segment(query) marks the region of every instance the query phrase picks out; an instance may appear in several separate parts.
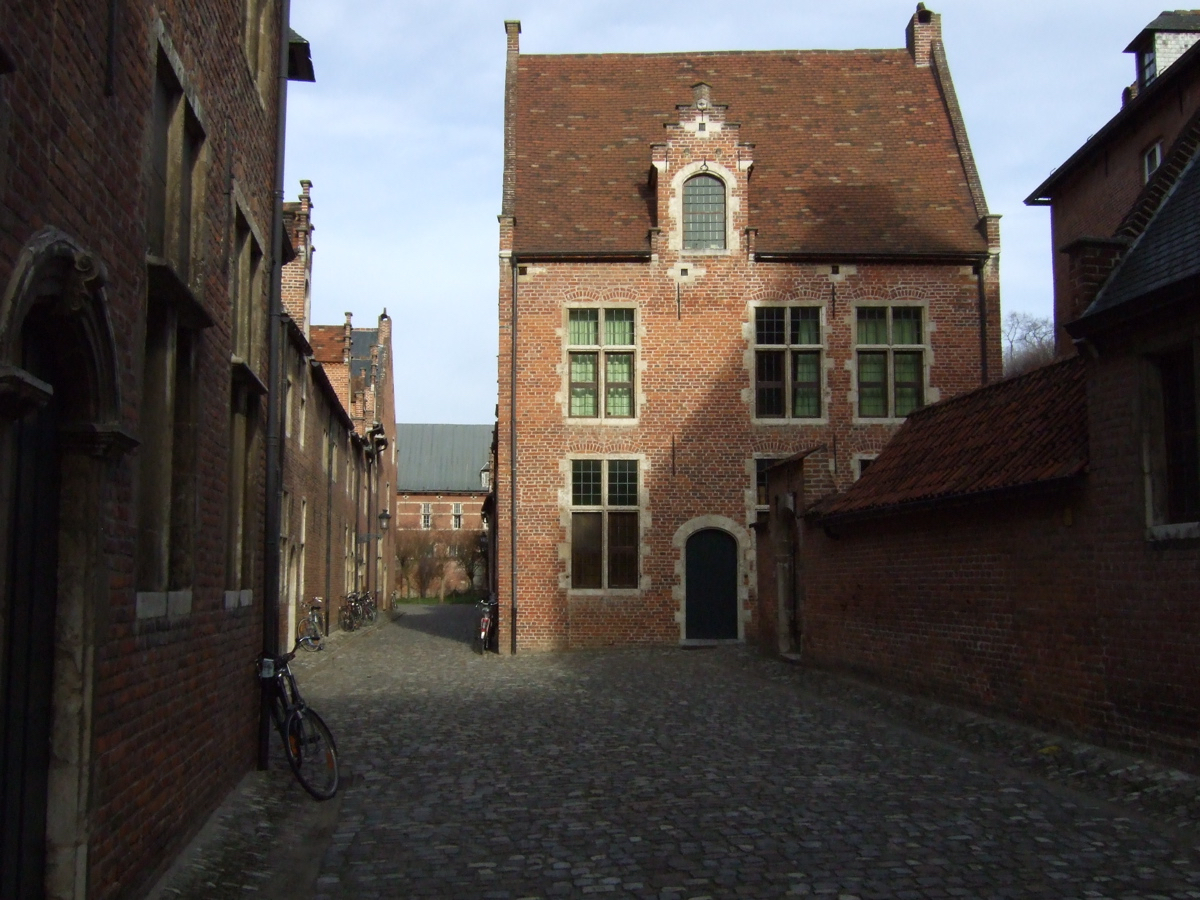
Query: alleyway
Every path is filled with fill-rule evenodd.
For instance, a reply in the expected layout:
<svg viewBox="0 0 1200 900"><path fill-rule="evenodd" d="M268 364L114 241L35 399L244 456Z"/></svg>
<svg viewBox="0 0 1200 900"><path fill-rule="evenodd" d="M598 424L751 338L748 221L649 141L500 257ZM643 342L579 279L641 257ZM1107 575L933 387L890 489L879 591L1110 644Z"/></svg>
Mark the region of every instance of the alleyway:
<svg viewBox="0 0 1200 900"><path fill-rule="evenodd" d="M469 649L470 607L415 608L366 632L335 638L329 652L305 657L297 671L306 695L337 735L345 780L338 798L323 805L308 800L283 763L248 778L160 887L158 897L484 898L573 897L597 893L643 898L822 896L836 898L1041 897L1200 898L1200 833L1194 825L1194 781L1137 765L1120 775L1111 756L1041 742L1038 735L901 698L888 708L884 693L759 658L745 648L632 650L479 658ZM1121 803L1107 801L1131 772L1159 785ZM1039 773L1030 768L1058 755L1076 761Z"/></svg>

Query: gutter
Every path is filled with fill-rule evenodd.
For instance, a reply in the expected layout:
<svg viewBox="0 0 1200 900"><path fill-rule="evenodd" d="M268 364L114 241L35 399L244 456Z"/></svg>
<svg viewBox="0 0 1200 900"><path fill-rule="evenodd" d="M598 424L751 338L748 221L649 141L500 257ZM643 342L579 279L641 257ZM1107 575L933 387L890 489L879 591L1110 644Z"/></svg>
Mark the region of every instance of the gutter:
<svg viewBox="0 0 1200 900"><path fill-rule="evenodd" d="M902 263L930 265L960 264L975 264L987 261L990 257L988 250L971 251L859 252L848 252L756 251L754 257L756 262L804 263Z"/></svg>

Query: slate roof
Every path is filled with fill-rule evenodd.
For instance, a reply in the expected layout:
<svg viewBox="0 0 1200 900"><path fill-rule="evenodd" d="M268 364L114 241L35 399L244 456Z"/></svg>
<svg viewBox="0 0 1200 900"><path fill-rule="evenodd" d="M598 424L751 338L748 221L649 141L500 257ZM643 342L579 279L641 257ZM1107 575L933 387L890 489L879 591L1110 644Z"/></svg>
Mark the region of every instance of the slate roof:
<svg viewBox="0 0 1200 900"><path fill-rule="evenodd" d="M847 491L819 503L813 510L822 522L865 518L909 508L915 505L990 494L1021 487L1047 484L1076 476L1087 469L1088 453L1084 360L1077 356L930 406L911 415L865 473Z"/></svg>
<svg viewBox="0 0 1200 900"><path fill-rule="evenodd" d="M313 349L313 356L318 362L327 363L334 362L339 363L343 362L344 354L344 326L322 325L310 325L309 339Z"/></svg>
<svg viewBox="0 0 1200 900"><path fill-rule="evenodd" d="M1200 280L1200 174L1199 153L1193 153L1170 191L1135 243L1130 248L1079 321L1079 325L1084 331L1095 318L1124 306L1123 314L1136 313L1137 306L1153 302L1149 298L1180 284Z"/></svg>
<svg viewBox="0 0 1200 900"><path fill-rule="evenodd" d="M408 492L482 492L480 470L489 463L493 425L418 424L396 423L396 444L398 464L397 490Z"/></svg>
<svg viewBox="0 0 1200 900"><path fill-rule="evenodd" d="M664 123L679 121L677 106L693 103L692 85L703 80L711 86L712 103L727 106L727 121L740 124L739 141L755 143L753 176L750 182L749 226L759 228L756 249L765 253L896 254L913 253L978 254L987 250L948 112L932 67L917 67L907 50L725 52L637 54L519 55L516 76L514 249L518 252L643 252L649 250L648 235L657 206L650 187L651 145L665 140Z"/></svg>
<svg viewBox="0 0 1200 900"><path fill-rule="evenodd" d="M1194 10L1174 10L1164 11L1144 28L1127 47L1124 52L1135 52L1143 42L1145 37L1156 32L1200 32L1200 11Z"/></svg>
<svg viewBox="0 0 1200 900"><path fill-rule="evenodd" d="M352 377L362 377L365 381L369 379L372 347L379 342L379 329L374 329L352 329L351 336L351 355L350 368ZM381 357L379 362L382 366L386 361Z"/></svg>

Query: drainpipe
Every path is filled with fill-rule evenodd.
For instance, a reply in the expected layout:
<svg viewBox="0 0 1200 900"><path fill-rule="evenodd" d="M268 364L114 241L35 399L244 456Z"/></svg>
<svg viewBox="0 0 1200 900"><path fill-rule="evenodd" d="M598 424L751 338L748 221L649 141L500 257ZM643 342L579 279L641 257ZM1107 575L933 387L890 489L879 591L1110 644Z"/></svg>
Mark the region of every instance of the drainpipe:
<svg viewBox="0 0 1200 900"><path fill-rule="evenodd" d="M329 417L328 442L325 451L328 459L326 492L327 496L326 525L325 586L324 634L329 635L330 615L330 610L332 603L331 582L332 524L333 520L334 450L336 439L334 429L334 417L331 409Z"/></svg>
<svg viewBox="0 0 1200 900"><path fill-rule="evenodd" d="M277 129L271 254L272 264L269 302L268 391L267 416L265 539L263 586L264 599L262 652L264 656L275 656L278 651L279 632L280 534L282 493L281 436L282 329L283 325L281 290L282 262L284 176L290 9L290 0L282 0L279 27L279 51L277 63ZM269 707L273 683L264 679L261 684L258 760L258 769L268 768L271 724Z"/></svg>
<svg viewBox="0 0 1200 900"><path fill-rule="evenodd" d="M511 335L510 410L510 501L511 603L510 618L511 652L514 656L517 652L517 450L517 351L518 347L517 326L518 258L514 255L511 260L511 296L512 300Z"/></svg>
<svg viewBox="0 0 1200 900"><path fill-rule="evenodd" d="M987 385L989 381L989 376L987 352L988 348L988 326L986 302L986 290L985 281L986 263L980 263L976 269L978 294L980 334L980 345L981 355L980 370L981 386Z"/></svg>

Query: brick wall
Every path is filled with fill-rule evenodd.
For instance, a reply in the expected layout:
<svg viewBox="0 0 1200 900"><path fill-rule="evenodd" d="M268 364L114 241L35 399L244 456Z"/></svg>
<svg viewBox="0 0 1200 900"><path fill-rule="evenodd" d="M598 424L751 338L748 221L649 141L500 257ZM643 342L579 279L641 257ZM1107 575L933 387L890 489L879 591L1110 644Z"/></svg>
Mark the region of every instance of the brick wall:
<svg viewBox="0 0 1200 900"><path fill-rule="evenodd" d="M139 554L147 552L136 533L140 453L97 457L90 483L95 489L95 566L62 569L59 598L85 597L81 613L88 628L78 648L80 690L68 691L60 672L56 723L72 716L81 703L91 716L90 732L75 749L84 756L86 799L69 831L91 837L82 847L51 846L56 896L122 897L139 895L255 760L259 689L251 664L262 642L262 551L256 551L247 605L227 606L225 593L231 378L230 239L233 214L231 196L262 234L270 234L275 159L277 11L266 18L267 71L258 88L243 51L240 6L232 3L129 0L119 6L108 68L108 4L69 1L53 4L4 4L0 9L0 40L16 64L15 72L0 77L0 282L10 289L23 249L40 229L51 225L92 253L108 275L102 300L111 329L114 383L121 393L111 433L145 439L139 419L147 303L148 141L157 56L163 52L204 132L189 288L214 325L203 329L196 345L194 406L188 432L176 448L194 457L194 508L180 513L190 524L191 583L173 589L167 615L140 615L134 585ZM264 464L261 443L251 461L251 490L262 496ZM6 306L0 343L11 346L21 323ZM246 527L262 536L262 503ZM61 559L77 560L80 545L62 546ZM12 437L7 421L0 430L0 444Z"/></svg>
<svg viewBox="0 0 1200 900"><path fill-rule="evenodd" d="M1194 540L1148 541L1142 470L1142 366L1136 353L1107 354L1091 364L1088 386L1090 460L1088 473L1068 490L1000 501L938 508L825 529L805 526L801 543L803 659L813 665L849 670L940 698L1022 718L1098 742L1154 753L1194 769L1200 756L1200 616L1193 601L1200 591L1200 553Z"/></svg>
<svg viewBox="0 0 1200 900"><path fill-rule="evenodd" d="M681 636L680 549L674 543L677 530L694 519L716 515L746 533L739 550L742 627L752 634L755 559L747 528L756 519L755 456L783 457L824 445L812 462L829 489L850 482L857 456L874 456L897 425L856 420L854 366L855 304L921 304L929 329L927 401L949 397L980 385L979 284L970 266L867 264L843 267L836 276L825 266L754 263L739 253L690 261L665 253L649 264L530 263L518 278L520 340L518 350L518 545L519 647L534 649L631 641L676 642ZM568 591L570 457L597 454L639 455L642 459L641 586L636 592L599 597ZM637 417L634 422L566 423L565 308L570 304L636 303L637 310ZM753 310L758 303L806 301L821 305L825 332L824 383L825 418L814 424L753 420ZM511 334L509 313L510 281L501 285L498 509L500 524L499 571L502 628L508 628L511 595L509 442ZM999 372L998 342L993 337L988 352ZM681 266L704 273L679 277ZM996 321L998 302L987 313Z"/></svg>

